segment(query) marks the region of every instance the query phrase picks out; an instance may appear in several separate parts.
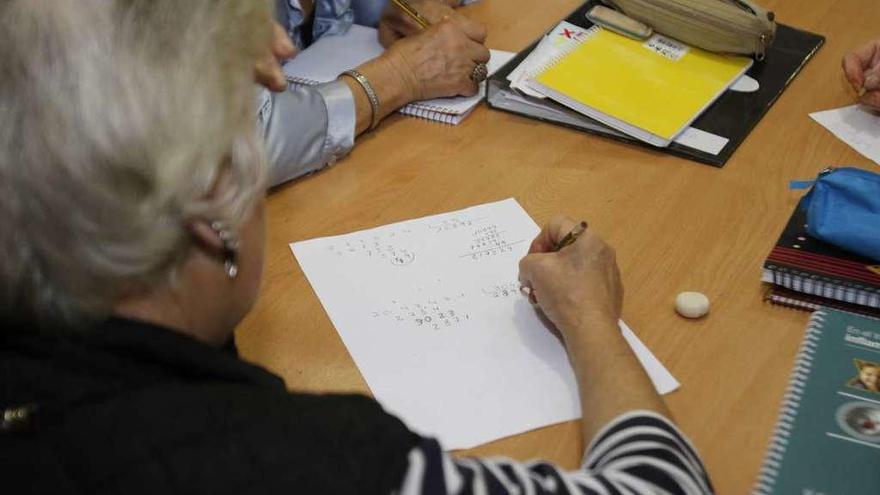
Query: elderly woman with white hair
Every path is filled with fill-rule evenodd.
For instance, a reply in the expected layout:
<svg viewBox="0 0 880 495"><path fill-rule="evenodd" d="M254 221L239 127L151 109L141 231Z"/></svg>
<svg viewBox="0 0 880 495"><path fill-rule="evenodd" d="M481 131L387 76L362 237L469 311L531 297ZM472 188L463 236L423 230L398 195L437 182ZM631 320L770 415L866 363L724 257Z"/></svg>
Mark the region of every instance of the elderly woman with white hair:
<svg viewBox="0 0 880 495"><path fill-rule="evenodd" d="M559 252L550 251L573 223L557 218L542 231L521 263L521 281L531 287L541 309L560 331L575 369L586 413L582 423L587 452L582 470L566 471L550 463L452 457L433 440L416 435L367 396L315 395L288 392L278 377L222 348L258 295L263 260L265 165L253 115L252 68L270 44L271 20L263 2L235 0L3 0L0 4L0 258L0 471L4 486L33 493L398 493L708 493L712 488L696 453L676 427L616 328L623 293L612 250L590 231Z"/></svg>

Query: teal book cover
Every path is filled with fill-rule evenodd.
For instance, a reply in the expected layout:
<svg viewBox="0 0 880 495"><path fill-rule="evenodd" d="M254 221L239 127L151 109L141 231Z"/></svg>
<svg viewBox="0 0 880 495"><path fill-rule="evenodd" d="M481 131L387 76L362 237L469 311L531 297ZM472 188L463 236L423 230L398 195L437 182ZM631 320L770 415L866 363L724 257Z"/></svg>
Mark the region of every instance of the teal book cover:
<svg viewBox="0 0 880 495"><path fill-rule="evenodd" d="M771 442L755 490L756 494L835 495L880 493L880 320L824 309L813 314L796 361Z"/></svg>

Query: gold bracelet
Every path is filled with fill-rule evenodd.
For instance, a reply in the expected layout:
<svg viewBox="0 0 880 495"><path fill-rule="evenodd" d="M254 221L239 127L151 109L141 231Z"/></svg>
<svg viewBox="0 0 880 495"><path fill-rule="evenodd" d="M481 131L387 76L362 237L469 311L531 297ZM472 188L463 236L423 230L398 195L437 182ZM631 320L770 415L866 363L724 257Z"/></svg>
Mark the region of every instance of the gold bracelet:
<svg viewBox="0 0 880 495"><path fill-rule="evenodd" d="M352 69L344 71L341 75L345 75L350 77L358 83L364 91L370 103L372 113L371 124L369 130L372 130L376 128L379 122L379 109L380 103L377 95L369 81L363 74L356 70Z"/></svg>

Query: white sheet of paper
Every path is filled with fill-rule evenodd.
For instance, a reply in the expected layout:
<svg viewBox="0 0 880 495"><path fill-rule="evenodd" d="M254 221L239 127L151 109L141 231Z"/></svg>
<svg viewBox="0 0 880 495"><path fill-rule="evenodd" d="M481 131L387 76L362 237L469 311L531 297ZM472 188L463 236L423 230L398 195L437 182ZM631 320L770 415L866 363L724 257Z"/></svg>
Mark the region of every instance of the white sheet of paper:
<svg viewBox="0 0 880 495"><path fill-rule="evenodd" d="M637 336L622 319L619 323L622 333L641 364L648 374L655 388L659 394L664 395L669 393L679 388L680 384L668 370L641 340Z"/></svg>
<svg viewBox="0 0 880 495"><path fill-rule="evenodd" d="M811 118L823 126L859 153L880 165L880 115L859 105L854 105L810 114Z"/></svg>
<svg viewBox="0 0 880 495"><path fill-rule="evenodd" d="M519 290L517 264L540 229L514 199L508 199L463 210L411 220L344 235L292 243L290 247L377 400L417 432L438 437L446 449L469 448L489 441L581 416L575 380L563 347ZM678 384L626 326L622 330L661 393L670 391Z"/></svg>

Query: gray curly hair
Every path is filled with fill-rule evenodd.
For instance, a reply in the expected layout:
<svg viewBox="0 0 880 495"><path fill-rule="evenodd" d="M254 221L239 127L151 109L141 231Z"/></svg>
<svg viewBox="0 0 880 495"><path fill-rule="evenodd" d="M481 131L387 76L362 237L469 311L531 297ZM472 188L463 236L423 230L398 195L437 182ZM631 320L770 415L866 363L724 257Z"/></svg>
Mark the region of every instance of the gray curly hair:
<svg viewBox="0 0 880 495"><path fill-rule="evenodd" d="M268 42L271 31L269 4L263 0L3 0L0 4L0 280L0 318L33 323L40 328L57 327L76 328L106 316L123 293L173 282L175 272L194 242L184 225L195 218L221 220L236 227L265 192L265 161L255 122L253 64Z"/></svg>

